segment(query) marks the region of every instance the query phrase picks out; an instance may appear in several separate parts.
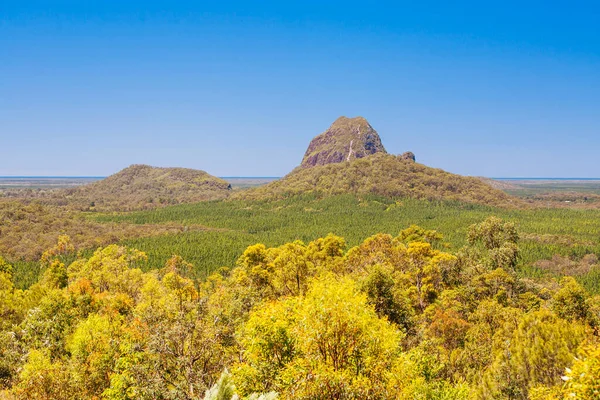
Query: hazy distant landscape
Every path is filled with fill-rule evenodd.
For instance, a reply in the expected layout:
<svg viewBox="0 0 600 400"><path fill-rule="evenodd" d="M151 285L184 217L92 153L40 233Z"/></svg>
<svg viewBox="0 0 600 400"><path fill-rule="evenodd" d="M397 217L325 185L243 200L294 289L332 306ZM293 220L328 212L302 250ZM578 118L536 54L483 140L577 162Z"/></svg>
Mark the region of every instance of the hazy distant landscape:
<svg viewBox="0 0 600 400"><path fill-rule="evenodd" d="M572 178L553 179L551 178L538 179L524 178L514 178L510 179L497 179L500 181L504 181L519 187L512 189L507 189L508 192L524 195L535 193L541 193L549 191L572 192L585 192L597 194L600 194L600 179L586 178L588 179Z"/></svg>
<svg viewBox="0 0 600 400"><path fill-rule="evenodd" d="M68 188L88 184L103 179L104 177L0 177L0 191L4 190L19 189L45 189ZM224 177L223 179L230 183L234 188L246 188L261 185L280 178L274 177Z"/></svg>
<svg viewBox="0 0 600 400"><path fill-rule="evenodd" d="M83 185L103 179L103 177L0 177L0 190L21 189L43 189L66 188Z"/></svg>
<svg viewBox="0 0 600 400"><path fill-rule="evenodd" d="M520 190L557 191L570 191L600 193L600 178L524 178L488 178L501 182L506 182L517 187L506 190L513 191L516 195ZM0 190L27 188L43 189L64 188L83 185L103 179L105 177L0 177ZM281 178L279 177L220 177L228 182L234 187L244 188L259 186Z"/></svg>

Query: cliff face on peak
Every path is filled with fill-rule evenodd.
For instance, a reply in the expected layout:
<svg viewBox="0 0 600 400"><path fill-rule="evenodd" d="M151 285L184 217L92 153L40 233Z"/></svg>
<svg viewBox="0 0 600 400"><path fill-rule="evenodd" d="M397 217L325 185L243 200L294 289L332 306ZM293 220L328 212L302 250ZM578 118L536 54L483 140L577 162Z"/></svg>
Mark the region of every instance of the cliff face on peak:
<svg viewBox="0 0 600 400"><path fill-rule="evenodd" d="M387 153L378 134L367 121L364 117L349 118L345 117L340 117L324 132L313 139L310 143L300 166L304 168L343 162L353 160L377 153Z"/></svg>

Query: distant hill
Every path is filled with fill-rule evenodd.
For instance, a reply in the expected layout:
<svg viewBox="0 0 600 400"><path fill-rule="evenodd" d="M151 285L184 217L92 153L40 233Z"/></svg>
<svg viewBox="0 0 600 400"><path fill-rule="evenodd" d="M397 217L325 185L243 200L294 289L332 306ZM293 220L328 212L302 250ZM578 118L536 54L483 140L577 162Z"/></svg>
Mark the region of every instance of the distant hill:
<svg viewBox="0 0 600 400"><path fill-rule="evenodd" d="M386 152L377 133L363 117L349 118L341 117L324 133L313 139L303 159L302 164L282 179L263 186L235 194L233 198L252 199L270 199L305 193L315 193L326 196L346 193L365 194L371 193L388 197L408 197L424 199L454 200L464 202L500 206L516 205L519 200L495 188L478 178L457 175L416 163L414 154L409 152L396 156Z"/></svg>
<svg viewBox="0 0 600 400"><path fill-rule="evenodd" d="M121 211L150 208L165 205L220 199L227 197L231 188L227 182L203 171L183 168L161 168L144 165L133 165L97 182L72 189L65 190L63 194L69 203L75 203L79 208L95 210L117 210Z"/></svg>
<svg viewBox="0 0 600 400"><path fill-rule="evenodd" d="M340 117L324 132L313 139L309 145L301 164L301 167L310 167L353 160L377 153L387 153L377 132L372 128L365 118L361 117L352 118Z"/></svg>

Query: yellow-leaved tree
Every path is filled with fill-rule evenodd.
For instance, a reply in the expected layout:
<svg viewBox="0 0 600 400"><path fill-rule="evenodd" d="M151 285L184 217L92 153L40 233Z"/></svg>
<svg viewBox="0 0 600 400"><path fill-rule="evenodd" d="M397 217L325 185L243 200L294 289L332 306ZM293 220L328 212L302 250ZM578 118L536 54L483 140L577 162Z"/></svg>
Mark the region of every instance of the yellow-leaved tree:
<svg viewBox="0 0 600 400"><path fill-rule="evenodd" d="M283 398L307 399L356 398L386 398L386 373L399 353L402 334L385 319L379 317L372 306L368 304L367 297L353 280L326 274L313 282L305 297L288 299L277 302L264 304L251 314L248 322L241 334L241 341L244 351L244 362L237 367L234 374L238 389L246 395L254 391L277 390Z"/></svg>

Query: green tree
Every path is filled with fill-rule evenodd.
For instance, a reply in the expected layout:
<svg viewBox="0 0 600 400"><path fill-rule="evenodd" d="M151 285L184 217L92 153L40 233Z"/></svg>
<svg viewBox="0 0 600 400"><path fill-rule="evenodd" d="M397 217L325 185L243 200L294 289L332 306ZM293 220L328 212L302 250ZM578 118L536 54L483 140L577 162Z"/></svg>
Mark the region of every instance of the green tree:
<svg viewBox="0 0 600 400"><path fill-rule="evenodd" d="M330 233L326 237L317 239L309 243L307 247L307 257L316 268L325 267L329 270L337 270L346 250L346 242L343 238Z"/></svg>
<svg viewBox="0 0 600 400"><path fill-rule="evenodd" d="M308 279L314 275L316 271L315 264L307 257L307 249L301 241L294 241L296 242L285 244L278 248L277 254L273 261L274 276L273 277L273 284L277 294L293 296L305 294L307 289Z"/></svg>
<svg viewBox="0 0 600 400"><path fill-rule="evenodd" d="M293 331L300 357L288 365L282 379L287 387L284 393L288 393L299 399L354 398L381 398L386 378L385 373L390 367L399 350L399 341L402 335L385 320L378 317L373 308L368 305L366 295L360 292L355 283L347 278L337 279L331 276L326 276L314 282L309 292L298 308L298 322L294 327Z"/></svg>
<svg viewBox="0 0 600 400"><path fill-rule="evenodd" d="M205 307L206 299L202 297L191 280L184 278L173 272L168 272L160 281L154 277L147 277L146 282L140 292L140 299L133 313L142 324L142 342L137 344L144 346L144 357L138 365L132 365L132 371L123 373L134 377L139 398L194 399L214 384L228 361L220 341L220 335L214 321L206 311Z"/></svg>
<svg viewBox="0 0 600 400"><path fill-rule="evenodd" d="M385 317L391 322L397 324L406 333L412 330L414 323L414 311L409 297L405 295L403 291L397 289L392 273L379 266L375 266L365 278L361 281L361 288L367 295L369 303L374 306L375 310L380 317Z"/></svg>
<svg viewBox="0 0 600 400"><path fill-rule="evenodd" d="M541 310L525 314L510 339L494 349L495 360L486 373L485 382L481 392L483 398L495 398L526 399L531 388L541 385L551 387L560 382L560 375L572 361L580 344L585 337L585 330L583 326L563 320L546 310Z"/></svg>
<svg viewBox="0 0 600 400"><path fill-rule="evenodd" d="M473 399L473 391L468 385L463 382L451 382L444 379L444 365L437 359L435 354L427 351L421 348L414 348L407 352L401 354L395 361L389 372L389 379L387 385L387 391L389 394L389 398L401 400L405 399L460 400Z"/></svg>
<svg viewBox="0 0 600 400"><path fill-rule="evenodd" d="M69 281L73 282L83 278L88 279L97 292L124 293L133 298L137 297L143 284L142 273L141 269L135 268L143 265L147 260L146 254L137 250L115 245L111 245L104 248L98 248L89 259L79 259L69 265L68 269Z"/></svg>
<svg viewBox="0 0 600 400"><path fill-rule="evenodd" d="M474 245L480 244L486 250L487 254L484 260L489 267L495 269L495 268L514 269L517 263L519 255L519 249L517 245L519 240L519 235L514 224L509 222L504 222L499 218L491 216L481 223L470 226L467 237L469 244Z"/></svg>
<svg viewBox="0 0 600 400"><path fill-rule="evenodd" d="M561 288L554 295L552 299L552 310L560 317L566 319L577 319L584 321L588 318L589 310L588 300L589 295L585 289L572 277L564 277L561 281Z"/></svg>
<svg viewBox="0 0 600 400"><path fill-rule="evenodd" d="M5 261L5 259L0 256L0 273L7 274L4 276L8 277L9 280L12 279L13 273L13 267Z"/></svg>
<svg viewBox="0 0 600 400"><path fill-rule="evenodd" d="M122 318L118 315L112 316L93 314L78 324L73 333L68 339L66 347L70 355L72 371L71 380L81 398L99 398L110 385L111 379L118 353L121 331Z"/></svg>
<svg viewBox="0 0 600 400"><path fill-rule="evenodd" d="M279 390L284 398L309 399L352 398L383 398L386 374L399 350L399 344L402 334L385 320L378 317L374 309L368 304L366 295L360 291L356 283L349 278L338 278L329 274L314 281L305 297L293 298L265 303L253 311L241 335L244 360L235 370L239 389L243 395L248 395L253 391Z"/></svg>
<svg viewBox="0 0 600 400"><path fill-rule="evenodd" d="M442 275L442 265L455 262L456 258L450 254L434 250L429 243L423 242L410 242L406 250L406 263L400 268L404 274L404 278L410 286L408 293L413 299L415 305L421 312L425 310L426 306L434 302L443 286Z"/></svg>
<svg viewBox="0 0 600 400"><path fill-rule="evenodd" d="M21 325L23 334L23 341L26 346L31 349L42 349L46 350L51 360L54 360L66 356L67 352L65 348L66 340L71 333L76 322L76 317L68 297L63 290L55 289L48 292L41 300L38 306L30 310L26 318Z"/></svg>
<svg viewBox="0 0 600 400"><path fill-rule="evenodd" d="M17 399L30 400L71 400L77 396L69 382L69 375L67 369L60 361L52 362L47 354L41 350L31 350L27 357L27 361L21 371L19 377L19 383L15 389L15 394Z"/></svg>
<svg viewBox="0 0 600 400"><path fill-rule="evenodd" d="M243 393L278 391L282 390L280 374L285 368L297 355L297 341L293 331L295 323L299 317L297 311L299 304L299 298L289 298L278 301L270 301L260 304L252 311L248 320L240 333L240 342L243 349L243 355L244 363L239 364L234 371L236 377L237 385Z"/></svg>

